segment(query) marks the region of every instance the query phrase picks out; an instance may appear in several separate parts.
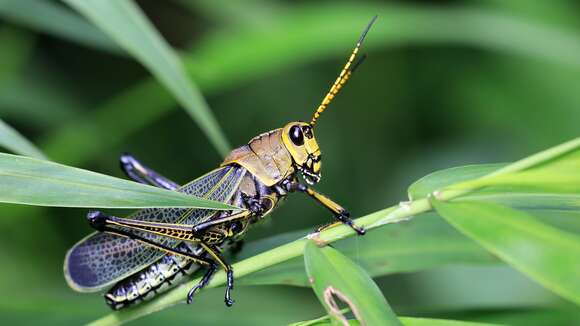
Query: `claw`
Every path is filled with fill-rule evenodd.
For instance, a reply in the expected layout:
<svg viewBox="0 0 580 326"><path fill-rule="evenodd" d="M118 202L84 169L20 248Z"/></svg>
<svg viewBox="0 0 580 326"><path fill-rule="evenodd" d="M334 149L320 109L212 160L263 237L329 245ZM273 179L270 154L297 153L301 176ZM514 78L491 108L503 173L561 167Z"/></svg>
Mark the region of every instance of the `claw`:
<svg viewBox="0 0 580 326"><path fill-rule="evenodd" d="M195 287L191 288L187 295L187 301L186 299L187 304L191 304L193 300L193 298L196 292L201 288L198 283Z"/></svg>
<svg viewBox="0 0 580 326"><path fill-rule="evenodd" d="M361 236L366 234L366 229L362 227L359 227L353 224L351 227L356 231L358 235L362 235Z"/></svg>
<svg viewBox="0 0 580 326"><path fill-rule="evenodd" d="M211 266L203 277L197 285L190 289L190 290L187 295L187 301L186 299L187 304L190 304L193 300L193 298L196 292L200 289L201 289L207 285L211 279L213 275L216 270L216 266Z"/></svg>
<svg viewBox="0 0 580 326"><path fill-rule="evenodd" d="M193 296L196 290L197 290L196 288L192 288L188 293L186 302L187 304L191 304L193 300Z"/></svg>
<svg viewBox="0 0 580 326"><path fill-rule="evenodd" d="M355 225L353 221L350 218L350 213L347 211L342 211L337 217L337 219L352 228L357 234L362 236L366 234L366 230L362 227Z"/></svg>
<svg viewBox="0 0 580 326"><path fill-rule="evenodd" d="M225 297L224 303L225 301L226 306L231 307L234 303L235 302L231 297L231 290L233 289L234 283L233 270L229 269L226 273L227 277L227 281Z"/></svg>

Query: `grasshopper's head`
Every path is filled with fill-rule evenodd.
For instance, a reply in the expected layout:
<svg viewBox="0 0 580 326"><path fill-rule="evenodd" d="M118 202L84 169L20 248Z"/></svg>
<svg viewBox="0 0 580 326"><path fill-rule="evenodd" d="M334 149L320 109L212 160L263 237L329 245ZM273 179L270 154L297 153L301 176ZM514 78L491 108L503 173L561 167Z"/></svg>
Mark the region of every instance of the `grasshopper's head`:
<svg viewBox="0 0 580 326"><path fill-rule="evenodd" d="M291 122L284 127L282 133L282 137L284 145L289 152L298 171L300 171L305 180L310 184L314 184L320 181L321 153L317 142L314 136L313 129L308 123L302 122Z"/></svg>
<svg viewBox="0 0 580 326"><path fill-rule="evenodd" d="M282 136L284 145L291 155L295 166L302 174L305 180L310 184L317 183L320 179L321 157L319 147L314 136L313 129L317 122L320 116L349 79L351 75L360 64L365 57L361 57L356 63L354 60L358 52L367 33L378 16L374 16L364 30L348 60L338 77L314 113L309 123L301 122L291 122L284 127Z"/></svg>

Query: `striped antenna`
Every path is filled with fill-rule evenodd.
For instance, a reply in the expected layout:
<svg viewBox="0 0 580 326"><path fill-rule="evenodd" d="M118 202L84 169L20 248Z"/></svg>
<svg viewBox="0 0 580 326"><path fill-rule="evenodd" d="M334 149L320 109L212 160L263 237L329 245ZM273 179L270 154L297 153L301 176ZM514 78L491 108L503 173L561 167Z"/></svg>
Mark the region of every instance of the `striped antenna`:
<svg viewBox="0 0 580 326"><path fill-rule="evenodd" d="M363 57L353 65L353 62L368 32L373 24L377 18L377 16L374 16L369 23L361 35L358 41L347 62L336 80L313 115L313 116L310 122L311 127L315 125L322 112L324 112L327 107L336 95L348 80L353 72L360 64L365 57Z"/></svg>

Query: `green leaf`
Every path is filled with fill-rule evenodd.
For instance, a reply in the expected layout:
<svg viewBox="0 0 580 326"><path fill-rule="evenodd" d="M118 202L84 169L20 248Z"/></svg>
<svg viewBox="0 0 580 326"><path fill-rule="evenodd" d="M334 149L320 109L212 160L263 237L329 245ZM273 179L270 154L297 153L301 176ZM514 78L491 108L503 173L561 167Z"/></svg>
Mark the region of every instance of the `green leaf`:
<svg viewBox="0 0 580 326"><path fill-rule="evenodd" d="M180 193L116 178L101 174L55 163L22 156L0 153L0 189L6 190L0 192L0 202L44 206L118 208L173 207L190 207L214 209L233 209L229 205Z"/></svg>
<svg viewBox="0 0 580 326"><path fill-rule="evenodd" d="M495 204L476 202L455 202L449 203L433 200L433 205L441 216L460 231L475 240L488 250L546 288L573 302L580 304L580 248L580 238L571 234L541 223L528 214Z"/></svg>
<svg viewBox="0 0 580 326"><path fill-rule="evenodd" d="M436 191L433 195L440 200L449 200L470 195L477 191L487 191L488 186L501 186L501 192L507 193L524 190L538 193L554 191L558 193L580 193L580 180L575 172L580 168L580 137L579 137L527 157L498 169L488 174L478 178L452 184Z"/></svg>
<svg viewBox="0 0 580 326"><path fill-rule="evenodd" d="M451 190L474 190L480 188L491 186L509 186L522 187L527 189L531 188L545 190L555 190L564 192L575 191L580 189L576 171L580 168L580 137L579 137L530 156L492 172L482 177L453 184L447 188Z"/></svg>
<svg viewBox="0 0 580 326"><path fill-rule="evenodd" d="M63 0L88 18L141 63L175 96L179 104L184 107L189 114L198 124L220 154L226 155L230 148L225 136L216 121L205 100L195 84L188 78L180 60L170 47L154 28L139 8L133 1L103 0Z"/></svg>
<svg viewBox="0 0 580 326"><path fill-rule="evenodd" d="M434 172L423 177L418 180L411 185L408 190L408 195L410 200L414 200L427 197L430 194L437 190L456 183L468 180L472 180L489 174L507 165L504 163L499 163L497 164L488 164L472 165L450 168Z"/></svg>
<svg viewBox="0 0 580 326"><path fill-rule="evenodd" d="M534 211L547 209L565 211L580 210L580 194L574 193L552 193L548 191L544 192L523 192L520 190L505 191L503 192L491 190L487 191L476 191L460 198L462 200L491 202L518 209Z"/></svg>
<svg viewBox="0 0 580 326"><path fill-rule="evenodd" d="M337 321L345 320L345 316L340 311L339 305L347 305L357 320L366 325L401 325L401 324L383 296L380 290L364 270L335 249L328 247L321 249L316 246L314 242L310 241L306 244L304 255L305 265L311 285L322 304L331 316Z"/></svg>
<svg viewBox="0 0 580 326"><path fill-rule="evenodd" d="M474 189L493 186L506 186L524 188L530 188L543 191L564 192L580 193L580 174L577 172L580 171L580 160L570 161L570 165L565 168L563 168L561 163L556 166L550 166L521 172L504 174L500 175L463 182L449 187L452 189Z"/></svg>
<svg viewBox="0 0 580 326"><path fill-rule="evenodd" d="M121 53L120 49L104 34L79 16L68 10L54 1L46 0L4 0L0 2L0 16L5 19L11 22L31 28L37 31L54 35L84 45L114 53Z"/></svg>
<svg viewBox="0 0 580 326"><path fill-rule="evenodd" d="M539 209L528 212L543 223L548 224L562 230L579 235L580 235L580 209L572 210L543 209L542 209Z"/></svg>
<svg viewBox="0 0 580 326"><path fill-rule="evenodd" d="M362 238L349 238L333 244L335 248L358 264L373 277L405 272L413 272L453 264L493 264L498 260L488 253L471 240L461 234L439 218L436 213L424 213L409 221L371 230ZM278 284L302 286L309 286L308 280L304 272L304 260L299 257L263 271L259 271L241 279L239 284ZM275 236L246 245L240 255L242 259L299 238L311 230L304 230Z"/></svg>
<svg viewBox="0 0 580 326"><path fill-rule="evenodd" d="M462 199L469 200L494 202L503 205L520 209L548 209L569 210L580 209L580 194L574 193L553 192L554 188L538 187L540 181L529 180L533 183L525 185L522 181L515 188L515 181L510 184L498 182L493 187L494 177L486 181L486 188L474 191L462 196ZM455 189L458 183L469 182L485 176L509 165L501 163L502 164L492 164L470 165L441 170L427 175L412 184L408 190L410 200L424 198L436 191L448 187ZM503 178L500 174L497 179ZM508 174L512 176L518 174Z"/></svg>
<svg viewBox="0 0 580 326"><path fill-rule="evenodd" d="M15 153L27 156L29 156L41 159L46 159L45 155L38 149L29 141L20 134L14 129L3 121L0 119L0 146L5 148Z"/></svg>
<svg viewBox="0 0 580 326"><path fill-rule="evenodd" d="M572 159L577 158L580 153L580 137L578 137L566 142L529 156L495 171L486 176L490 178L500 175L506 175L511 173L523 171L546 166L547 165L565 161L572 158Z"/></svg>

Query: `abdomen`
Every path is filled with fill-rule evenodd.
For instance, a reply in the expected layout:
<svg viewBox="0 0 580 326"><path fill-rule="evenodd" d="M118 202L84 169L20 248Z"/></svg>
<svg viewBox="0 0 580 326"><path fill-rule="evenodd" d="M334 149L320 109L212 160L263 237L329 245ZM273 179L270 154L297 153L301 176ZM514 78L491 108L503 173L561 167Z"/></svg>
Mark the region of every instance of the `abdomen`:
<svg viewBox="0 0 580 326"><path fill-rule="evenodd" d="M186 280L193 274L201 268L186 258L178 255L166 254L165 256L133 275L115 284L105 295L106 302L113 310L118 310L137 303L151 299L158 294L166 291L172 288ZM195 254L197 256L202 254L202 248L196 244L192 244L183 242L178 245L177 249Z"/></svg>

